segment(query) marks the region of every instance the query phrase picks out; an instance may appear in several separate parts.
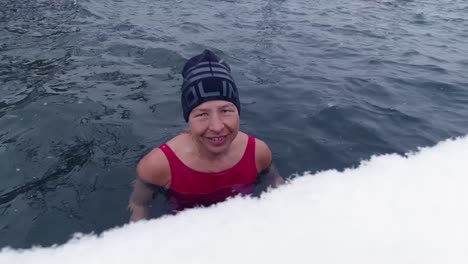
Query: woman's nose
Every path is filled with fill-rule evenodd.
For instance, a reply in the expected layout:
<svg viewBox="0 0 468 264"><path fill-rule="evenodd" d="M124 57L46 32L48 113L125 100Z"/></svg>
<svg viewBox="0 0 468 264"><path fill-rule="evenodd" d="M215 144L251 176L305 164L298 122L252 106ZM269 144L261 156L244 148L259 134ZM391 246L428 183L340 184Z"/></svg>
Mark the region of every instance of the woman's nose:
<svg viewBox="0 0 468 264"><path fill-rule="evenodd" d="M224 123L222 119L217 115L215 115L211 118L210 123L210 130L211 130L215 132L221 132L224 127Z"/></svg>

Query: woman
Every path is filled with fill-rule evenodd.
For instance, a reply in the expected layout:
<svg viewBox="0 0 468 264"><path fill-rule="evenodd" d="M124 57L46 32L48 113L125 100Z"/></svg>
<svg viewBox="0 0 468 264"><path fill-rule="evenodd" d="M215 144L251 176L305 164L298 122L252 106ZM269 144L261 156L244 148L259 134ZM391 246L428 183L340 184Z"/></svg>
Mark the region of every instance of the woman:
<svg viewBox="0 0 468 264"><path fill-rule="evenodd" d="M138 163L137 170L138 175L134 183L134 189L130 199L129 206L132 212L131 220L135 221L148 218L148 207L152 199L157 186L168 190L168 200L173 210L177 211L197 206L205 206L222 201L229 197L237 195L251 194L258 174L270 178L271 185L276 186L284 182L272 165L272 154L266 143L244 133L239 130L239 123L240 103L237 88L231 76L229 66L208 49L201 54L196 56L187 61L182 71L183 78L181 102L183 109L184 118L189 125L189 130L180 134L149 153Z"/></svg>

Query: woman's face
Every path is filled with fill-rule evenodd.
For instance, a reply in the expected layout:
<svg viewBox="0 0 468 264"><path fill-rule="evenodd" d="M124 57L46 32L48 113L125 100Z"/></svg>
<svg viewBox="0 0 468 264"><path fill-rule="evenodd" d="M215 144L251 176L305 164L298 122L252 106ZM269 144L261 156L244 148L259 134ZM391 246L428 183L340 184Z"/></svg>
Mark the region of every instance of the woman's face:
<svg viewBox="0 0 468 264"><path fill-rule="evenodd" d="M220 154L227 151L232 142L238 134L240 121L237 107L233 103L222 100L214 100L212 101L204 102L192 110L189 116L189 121L188 121L191 133L197 144L209 153L214 154Z"/></svg>

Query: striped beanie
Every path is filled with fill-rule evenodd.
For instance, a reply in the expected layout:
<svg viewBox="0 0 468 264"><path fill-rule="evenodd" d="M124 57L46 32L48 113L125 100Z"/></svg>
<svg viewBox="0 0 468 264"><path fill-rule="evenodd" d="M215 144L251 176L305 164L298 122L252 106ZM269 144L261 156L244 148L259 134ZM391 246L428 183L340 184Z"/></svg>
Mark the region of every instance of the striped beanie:
<svg viewBox="0 0 468 264"><path fill-rule="evenodd" d="M187 61L182 71L183 80L182 89L181 100L184 118L187 123L189 115L192 110L199 105L207 101L214 100L223 100L231 102L235 105L240 113L240 104L238 92L236 85L231 75L229 65L222 60L220 60L214 53L209 50L204 50L202 53L193 57Z"/></svg>

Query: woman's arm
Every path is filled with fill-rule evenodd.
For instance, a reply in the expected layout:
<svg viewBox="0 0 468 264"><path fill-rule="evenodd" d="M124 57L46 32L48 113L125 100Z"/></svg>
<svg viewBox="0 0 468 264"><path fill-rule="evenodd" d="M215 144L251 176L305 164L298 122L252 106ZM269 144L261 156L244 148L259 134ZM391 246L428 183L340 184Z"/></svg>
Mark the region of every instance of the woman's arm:
<svg viewBox="0 0 468 264"><path fill-rule="evenodd" d="M153 200L160 189L168 189L170 186L170 171L169 164L166 157L158 147L141 159L137 166L137 175L138 175L133 183L133 191L130 197L128 208L131 210L131 214L130 221L136 221L149 218L149 208Z"/></svg>
<svg viewBox="0 0 468 264"><path fill-rule="evenodd" d="M130 197L129 204L128 208L130 209L131 213L130 221L134 222L139 220L148 219L149 215L149 208L153 200L157 190L157 187L151 184L145 182L138 176L133 183L133 191Z"/></svg>
<svg viewBox="0 0 468 264"><path fill-rule="evenodd" d="M255 152L257 169L259 172L258 177L262 180L266 180L267 185L275 188L284 183L284 179L280 175L278 171L272 162L272 154L270 149L266 143L256 138L256 154Z"/></svg>
<svg viewBox="0 0 468 264"><path fill-rule="evenodd" d="M274 188L278 187L280 185L284 184L284 180L280 175L273 163L272 162L269 166L262 171L260 172L259 177L266 180L269 186L271 186Z"/></svg>

